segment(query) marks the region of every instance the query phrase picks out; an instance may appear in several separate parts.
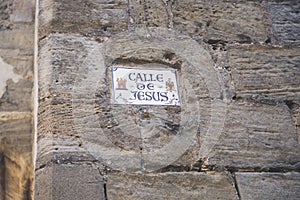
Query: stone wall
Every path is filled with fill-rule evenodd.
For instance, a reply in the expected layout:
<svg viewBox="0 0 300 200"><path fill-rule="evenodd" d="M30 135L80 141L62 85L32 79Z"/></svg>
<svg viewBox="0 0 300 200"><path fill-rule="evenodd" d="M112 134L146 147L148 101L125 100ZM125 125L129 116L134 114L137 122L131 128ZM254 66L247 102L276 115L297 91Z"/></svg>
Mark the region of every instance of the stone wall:
<svg viewBox="0 0 300 200"><path fill-rule="evenodd" d="M35 174L35 199L240 199L298 199L300 195L300 47L300 1L288 0L281 1L211 0L196 1L156 0L149 1L119 0L73 0L40 0L38 11L38 72L39 77L37 155ZM32 105L33 21L34 1L2 1L0 33L5 42L0 44L1 67L6 73L0 74L2 91L0 106L1 143L0 192L2 199L30 198L32 191ZM135 68L159 68L177 70L182 106L154 106L116 105L112 103L112 90L111 69L114 65Z"/></svg>
<svg viewBox="0 0 300 200"><path fill-rule="evenodd" d="M32 96L33 80L34 36L35 0L22 1L18 0L2 0L0 3L0 93L0 199L32 199L33 195L33 159L32 155L33 143L33 119L32 115L33 107L33 100Z"/></svg>
<svg viewBox="0 0 300 200"><path fill-rule="evenodd" d="M300 53L299 44L300 38L299 1L166 1L162 0L150 1L119 0L115 1L75 1L41 0L39 20L39 103L38 148L35 198L40 199L226 199L299 199L300 179L299 113L300 97ZM182 101L181 107L115 105L111 103L111 67L119 65L136 68L150 68L155 66L177 70Z"/></svg>

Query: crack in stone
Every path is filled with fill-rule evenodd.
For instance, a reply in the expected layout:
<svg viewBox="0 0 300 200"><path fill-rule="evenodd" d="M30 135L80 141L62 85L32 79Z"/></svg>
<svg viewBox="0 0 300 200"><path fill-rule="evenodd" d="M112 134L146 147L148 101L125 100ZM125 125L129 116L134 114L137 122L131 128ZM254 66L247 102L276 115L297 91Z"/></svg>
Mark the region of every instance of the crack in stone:
<svg viewBox="0 0 300 200"><path fill-rule="evenodd" d="M128 13L129 19L128 29L131 31L134 31L135 29L135 24L134 15L133 6L131 2L131 0L127 0Z"/></svg>
<svg viewBox="0 0 300 200"><path fill-rule="evenodd" d="M162 0L162 1L165 5L165 7L167 12L168 18L168 22L167 27L172 29L173 27L173 23L174 25L173 20L173 15L172 8L173 0Z"/></svg>
<svg viewBox="0 0 300 200"><path fill-rule="evenodd" d="M235 190L235 192L237 196L238 200L241 200L241 197L238 185L237 183L235 174L234 174L230 172L226 172L226 175L227 173L229 179L233 186Z"/></svg>
<svg viewBox="0 0 300 200"><path fill-rule="evenodd" d="M104 200L108 200L107 195L107 188L106 183L103 183L103 196Z"/></svg>
<svg viewBox="0 0 300 200"><path fill-rule="evenodd" d="M107 189L106 180L103 180L103 200L108 200L107 193ZM106 173L104 169L104 172L101 172L101 170L99 167L97 168L99 173L100 177L104 177L104 173Z"/></svg>

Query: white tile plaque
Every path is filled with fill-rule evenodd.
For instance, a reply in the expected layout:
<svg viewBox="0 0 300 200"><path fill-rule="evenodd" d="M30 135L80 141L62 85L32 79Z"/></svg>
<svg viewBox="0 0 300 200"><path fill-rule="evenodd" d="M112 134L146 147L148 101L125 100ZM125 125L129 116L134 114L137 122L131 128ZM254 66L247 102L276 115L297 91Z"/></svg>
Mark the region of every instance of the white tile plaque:
<svg viewBox="0 0 300 200"><path fill-rule="evenodd" d="M179 94L177 81L176 70L170 69L150 69L132 68L128 68L121 66L116 66L112 68L113 94L113 103L116 104L148 105L173 105L180 106L180 98Z"/></svg>

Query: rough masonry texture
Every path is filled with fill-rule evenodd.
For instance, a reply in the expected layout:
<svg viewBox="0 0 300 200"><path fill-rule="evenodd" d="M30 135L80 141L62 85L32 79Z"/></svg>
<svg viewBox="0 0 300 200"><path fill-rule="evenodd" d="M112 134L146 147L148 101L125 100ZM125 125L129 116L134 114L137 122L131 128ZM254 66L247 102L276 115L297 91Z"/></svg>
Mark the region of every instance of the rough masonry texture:
<svg viewBox="0 0 300 200"><path fill-rule="evenodd" d="M33 85L34 29L35 1L31 0L22 1L17 0L1 0L0 3L0 200L9 199L20 200L33 198L33 181L34 175L32 149L33 151L33 119L32 115L33 107L32 89Z"/></svg>
<svg viewBox="0 0 300 200"><path fill-rule="evenodd" d="M273 199L300 199L300 13L300 1L290 0L277 1L189 0L185 1L169 0L115 0L62 0L39 0L38 5L38 41L33 42L35 1L5 0L0 3L0 67L0 199L104 199ZM182 106L114 105L112 99L112 66L121 66L136 68L176 70ZM33 56L34 45L38 46L37 64L38 68L38 100L37 148L34 173L32 160L33 134L32 118Z"/></svg>
<svg viewBox="0 0 300 200"><path fill-rule="evenodd" d="M300 163L299 128L300 61L299 46L299 1L130 1L72 1L41 0L39 10L39 104L38 145L35 182L35 198L40 199L81 199L82 193L87 193L89 199L294 199L299 198ZM112 92L111 67L121 65L134 68L160 68L177 70L182 103L181 107L113 105L111 96ZM71 195L70 190L79 195Z"/></svg>

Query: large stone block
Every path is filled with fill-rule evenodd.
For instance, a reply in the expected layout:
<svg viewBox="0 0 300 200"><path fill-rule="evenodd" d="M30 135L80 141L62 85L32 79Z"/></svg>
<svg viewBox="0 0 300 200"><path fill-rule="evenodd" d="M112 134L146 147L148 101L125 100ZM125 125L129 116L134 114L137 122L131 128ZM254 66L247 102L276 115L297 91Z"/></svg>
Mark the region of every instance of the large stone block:
<svg viewBox="0 0 300 200"><path fill-rule="evenodd" d="M78 79L84 78L88 73L83 66L90 66L99 64L97 55L94 51L97 42L92 42L79 35L71 35L69 38L62 34L56 34L46 38L40 43L39 62L39 75L40 79L39 84L39 99L38 152L37 166L43 165L53 159L54 154L65 154L66 157L84 152L82 140L77 133L77 126L75 123L76 119L73 112L73 101L76 102L73 93L76 89ZM89 93L85 93L84 98L93 98L94 94ZM85 115L84 111L81 116ZM84 77L80 77L82 74ZM94 84L92 81L90 84Z"/></svg>
<svg viewBox="0 0 300 200"><path fill-rule="evenodd" d="M35 0L29 0L25 1L21 0L14 0L12 4L12 13L10 16L10 21L15 22L34 22Z"/></svg>
<svg viewBox="0 0 300 200"><path fill-rule="evenodd" d="M13 150L15 150L18 152L25 152L30 153L32 149L32 137L33 139L32 130L32 116L30 112L0 112L0 134L1 144L0 152L5 152L5 147L6 145L10 146L14 146Z"/></svg>
<svg viewBox="0 0 300 200"><path fill-rule="evenodd" d="M242 97L257 99L276 100L294 100L298 101L300 96L300 73L299 69L300 65L300 48L262 47L264 46L249 45L251 46L233 47L228 48L228 66L231 70L232 82L233 82L237 98Z"/></svg>
<svg viewBox="0 0 300 200"><path fill-rule="evenodd" d="M264 199L269 199L278 200L285 199L294 200L299 199L300 195L300 174L296 172L289 172L287 173L236 173L236 178L239 191L241 199L245 200Z"/></svg>
<svg viewBox="0 0 300 200"><path fill-rule="evenodd" d="M52 199L63 200L84 200L82 199L91 200L104 200L104 189L102 176L101 176L97 167L90 165L84 164L80 165L72 164L67 165L65 164L52 164L47 166L36 171L35 190L35 199L44 200Z"/></svg>
<svg viewBox="0 0 300 200"><path fill-rule="evenodd" d="M228 106L228 114L227 114L224 128L212 152L207 158L206 164L216 167L224 167L229 169L240 170L244 169L249 170L253 169L260 170L292 170L299 169L300 165L300 147L297 141L297 133L292 120L291 114L287 107L283 105L272 105L257 103L253 103L245 101L237 101Z"/></svg>
<svg viewBox="0 0 300 200"><path fill-rule="evenodd" d="M300 5L299 1L289 0L284 1L267 1L266 6L268 13L268 17L269 17L275 44L292 46L299 47L300 43L300 12L299 14Z"/></svg>
<svg viewBox="0 0 300 200"><path fill-rule="evenodd" d="M73 118L72 107L65 104L54 105L51 103L56 100L50 99L40 103L39 112L39 119L41 120L38 125L38 138L37 150L38 148L36 164L37 168L39 168L47 163L51 161L66 160L71 162L84 161L90 161L95 159L91 157L86 158L86 154L90 154L84 149L86 149L81 138L77 133Z"/></svg>
<svg viewBox="0 0 300 200"><path fill-rule="evenodd" d="M113 172L108 174L106 187L107 193L107 199L112 199L117 200L121 199L125 200L148 199L150 200L155 199L189 199L193 200L204 199L238 199L233 185L230 178L225 173L213 173L215 172L207 173L168 173L146 174L136 174L114 173Z"/></svg>
<svg viewBox="0 0 300 200"><path fill-rule="evenodd" d="M61 33L80 33L86 36L109 36L114 33L126 30L128 21L127 10L127 1L123 0L113 1L88 1L78 0L71 3L68 1L44 0L40 2L40 16L39 37L42 38L50 33L58 32Z"/></svg>
<svg viewBox="0 0 300 200"><path fill-rule="evenodd" d="M196 39L202 38L210 43L221 42L221 43L232 42L248 43L257 42L265 42L268 37L267 24L265 18L263 9L259 2L251 1L222 1L218 0L208 1L201 1L189 0L187 1L175 1L172 9L174 17L174 29L187 34Z"/></svg>
<svg viewBox="0 0 300 200"><path fill-rule="evenodd" d="M0 31L0 36L1 40L0 47L2 49L20 49L24 51L29 51L33 49L34 45L33 40L34 42L34 29L32 24L22 24L17 26L12 29L8 29L6 30Z"/></svg>

